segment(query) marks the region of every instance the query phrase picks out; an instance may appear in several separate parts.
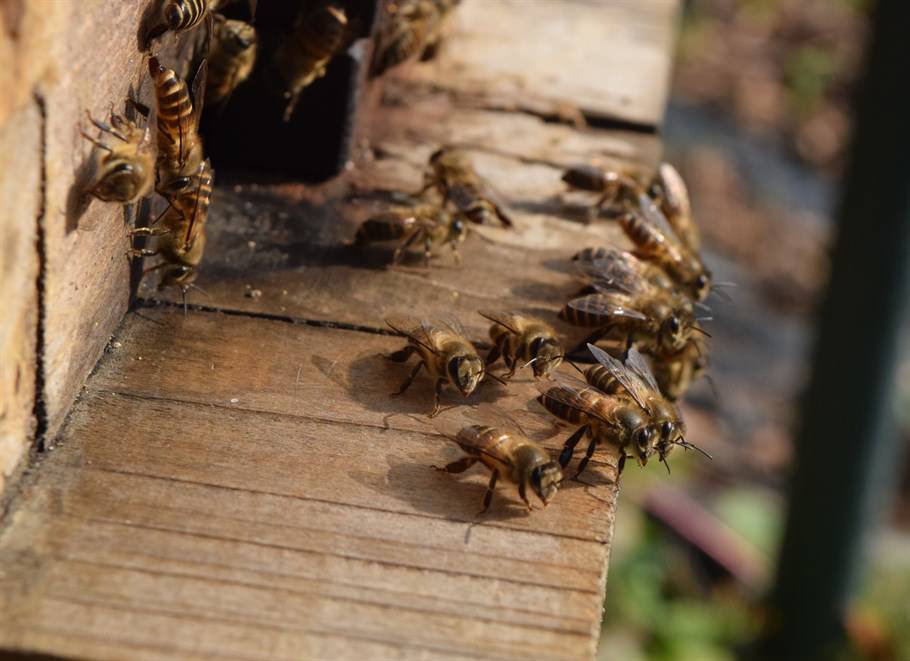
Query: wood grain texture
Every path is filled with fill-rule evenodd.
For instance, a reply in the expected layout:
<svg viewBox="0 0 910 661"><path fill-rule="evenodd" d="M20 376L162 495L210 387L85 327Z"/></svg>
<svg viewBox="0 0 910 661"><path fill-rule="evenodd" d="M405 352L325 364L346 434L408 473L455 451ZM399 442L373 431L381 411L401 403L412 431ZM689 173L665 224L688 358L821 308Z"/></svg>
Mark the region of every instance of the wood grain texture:
<svg viewBox="0 0 910 661"><path fill-rule="evenodd" d="M0 633L4 645L96 656L127 649L150 656L175 654L281 658L312 654L354 659L360 653L440 658L578 658L592 655L612 526L615 483L615 455L605 450L589 478L595 486L567 482L548 509L527 515L509 488L499 489L490 513L475 517L487 476L480 468L458 477L429 469L459 455L455 446L416 418L402 415L383 420L389 412L416 413L426 410L428 384L419 380L403 398L388 398L405 370L375 356L402 344L399 338L258 319L165 309L133 315L72 415L63 445L46 461L28 499L0 540L6 615ZM492 388L480 396L508 408L524 407L535 391L531 382L516 382L510 389ZM559 429L544 444L555 450L566 432ZM157 632L170 627L166 648Z"/></svg>
<svg viewBox="0 0 910 661"><path fill-rule="evenodd" d="M41 119L36 105L32 103L23 106L0 125L0 198L3 202L3 212L0 216L0 299L3 303L3 312L0 316L0 493L20 460L27 452L35 431L34 415L37 349L39 251L37 238L38 218L41 208Z"/></svg>
<svg viewBox="0 0 910 661"><path fill-rule="evenodd" d="M460 476L430 470L460 455L459 449L425 421L432 404L432 383L422 374L402 397L390 397L411 368L382 358L404 341L381 331L387 314L459 315L479 341L487 332L477 308L521 308L551 318L577 285L567 258L584 245L619 242L617 227L581 224L588 196L567 193L559 179L561 167L575 161L654 163L660 146L654 136L625 131L580 130L524 110L530 89L496 85L486 55L446 74L450 88L434 88L407 70L388 81L359 163L342 181L314 189L292 184L243 184L218 188L207 229L209 251L186 317L174 292L157 292L151 279L139 291L145 302L127 316L74 407L56 446L29 477L0 533L0 648L96 658L589 659L595 653L617 495L615 450L599 450L584 482L566 481L548 509L527 514L511 488L501 484L488 514L476 516L489 475L479 466ZM347 246L359 222L388 203L391 192L418 189L426 157L441 143L459 143L470 151L478 171L508 198L519 226L513 232L481 227L463 246L464 266L454 269L445 254L430 268L385 269L392 248ZM63 331L50 359L56 402L73 393L125 300L125 223L96 202L70 227L60 213L61 189L53 193L48 265L58 283L47 321ZM536 416L535 385L522 373L506 387L486 381L467 401L446 388L442 405L489 402L515 414L554 453L571 430ZM663 21L659 3L611 2L608 20L634 27L644 14ZM88 151L48 114L48 134L62 163L76 161ZM522 39L551 48L549 26L517 17ZM104 94L125 95L127 75L101 73ZM568 68L545 103L574 100ZM105 109L85 96L64 101L68 113ZM527 68L538 89L552 74L540 59ZM466 1L467 19L484 6L515 9L517 3ZM586 9L601 16L600 4L570 2L566 16ZM79 33L60 51L78 57ZM491 99L478 101L476 84L490 85ZM91 250L99 261L92 276L84 273ZM86 332L89 347L69 346ZM631 84L629 78L608 78L609 85ZM459 421L463 406L443 414ZM563 30L564 43L581 37Z"/></svg>
<svg viewBox="0 0 910 661"><path fill-rule="evenodd" d="M604 2L585 0L465 0L453 14L438 58L408 68L403 75L439 87L482 98L485 103L513 110L527 109L538 114L558 116L576 107L592 120L620 120L655 128L662 120L668 88L678 0L620 0Z"/></svg>

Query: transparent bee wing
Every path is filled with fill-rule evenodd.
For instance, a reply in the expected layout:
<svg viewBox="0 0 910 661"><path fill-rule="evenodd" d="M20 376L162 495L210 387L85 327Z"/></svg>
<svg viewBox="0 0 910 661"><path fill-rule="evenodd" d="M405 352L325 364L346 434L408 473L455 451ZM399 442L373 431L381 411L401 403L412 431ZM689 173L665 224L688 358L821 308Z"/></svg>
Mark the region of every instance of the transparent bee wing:
<svg viewBox="0 0 910 661"><path fill-rule="evenodd" d="M647 402L650 385L642 380L639 376L620 361L594 345L589 343L588 348L600 364L607 368L610 373L623 387L642 409L647 409Z"/></svg>
<svg viewBox="0 0 910 661"><path fill-rule="evenodd" d="M194 130L198 128L202 114L204 102L207 73L207 60L203 59L198 68L192 82L191 93L193 108L193 124Z"/></svg>
<svg viewBox="0 0 910 661"><path fill-rule="evenodd" d="M678 247L684 247L683 243L663 213L651 198L647 195L643 193L639 193L637 203L638 210L642 219L653 228L654 228L665 238L667 242Z"/></svg>
<svg viewBox="0 0 910 661"><path fill-rule="evenodd" d="M586 296L569 301L568 306L572 308L583 312L600 315L622 318L641 320L646 320L649 318L642 313L618 301L613 301L603 294L595 295Z"/></svg>
<svg viewBox="0 0 910 661"><path fill-rule="evenodd" d="M688 230L691 223L691 204L687 187L682 177L673 165L665 162L659 166L655 179L657 185L664 200L665 207L669 207L674 212L666 218L685 242L689 249L695 251L699 247L688 241L690 237L694 239L694 233Z"/></svg>
<svg viewBox="0 0 910 661"><path fill-rule="evenodd" d="M201 189L205 179L208 175L213 179L215 175L208 158L200 165L195 177L196 189L193 212L188 223L184 239L184 246L190 246L196 238L196 234L201 226L200 219L199 205L201 197Z"/></svg>
<svg viewBox="0 0 910 661"><path fill-rule="evenodd" d="M600 291L618 290L630 294L646 294L651 287L641 274L644 267L638 259L628 252L611 249L604 252L593 252L579 256L576 262L578 271L594 285Z"/></svg>
<svg viewBox="0 0 910 661"><path fill-rule="evenodd" d="M440 319L439 321L441 325L451 332L461 337L466 338L468 337L467 332L460 320L453 316L447 315Z"/></svg>
<svg viewBox="0 0 910 661"><path fill-rule="evenodd" d="M520 332L516 323L516 318L521 315L515 312L482 310L477 313L492 322L501 325L512 333L519 334Z"/></svg>
<svg viewBox="0 0 910 661"><path fill-rule="evenodd" d="M385 319L387 325L393 330L412 340L434 354L438 353L433 340L433 334L438 331L427 321L416 317L404 315L393 315Z"/></svg>

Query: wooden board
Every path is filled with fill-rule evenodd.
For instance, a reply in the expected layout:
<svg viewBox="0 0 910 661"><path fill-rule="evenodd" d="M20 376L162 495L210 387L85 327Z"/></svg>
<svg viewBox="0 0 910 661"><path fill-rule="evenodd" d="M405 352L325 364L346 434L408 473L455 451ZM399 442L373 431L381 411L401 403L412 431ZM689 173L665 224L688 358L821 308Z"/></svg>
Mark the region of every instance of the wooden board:
<svg viewBox="0 0 910 661"><path fill-rule="evenodd" d="M4 309L0 319L0 493L20 460L27 452L35 431L34 415L36 378L39 271L38 220L41 210L41 120L37 105L32 102L21 107L0 126L0 197L4 202L3 212L0 216L0 296Z"/></svg>
<svg viewBox="0 0 910 661"><path fill-rule="evenodd" d="M454 13L438 59L415 66L406 74L429 85L476 97L478 104L510 110L523 110L545 116L571 116L571 110L576 107L592 121L618 120L645 127L656 127L662 120L669 82L677 0L624 0L605 2L582 0L465 0Z"/></svg>
<svg viewBox="0 0 910 661"><path fill-rule="evenodd" d="M500 490L487 517L475 518L487 475L478 468L459 478L429 469L459 456L456 447L415 417L387 413L423 413L429 405L427 383L420 379L401 399L387 396L407 371L376 356L401 345L400 338L218 314L196 313L186 317L174 309L133 314L71 418L64 443L44 464L29 499L0 539L0 563L5 569L2 594L10 596L2 644L94 656L116 649L159 655L157 627L174 625L181 634L168 636L170 653L282 658L306 650L348 659L364 651L386 657L394 648L406 658L422 654L510 659L535 654L548 658L576 658L593 655L615 500L615 455L605 451L588 477L596 486L568 482L548 509L527 516L509 489ZM509 408L523 407L536 391L526 380L507 390L493 386L479 397ZM566 432L559 430L545 444L555 449Z"/></svg>

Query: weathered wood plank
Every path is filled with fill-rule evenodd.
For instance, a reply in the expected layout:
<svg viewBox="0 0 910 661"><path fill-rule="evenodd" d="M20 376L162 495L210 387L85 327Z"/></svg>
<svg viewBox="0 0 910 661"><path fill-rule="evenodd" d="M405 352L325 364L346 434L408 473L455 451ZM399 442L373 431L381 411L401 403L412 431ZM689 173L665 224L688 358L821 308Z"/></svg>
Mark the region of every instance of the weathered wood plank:
<svg viewBox="0 0 910 661"><path fill-rule="evenodd" d="M435 86L482 98L485 104L511 109L531 108L535 113L561 115L570 103L594 119L617 119L653 127L661 122L668 90L675 16L678 4L676 0L624 0L605 2L578 0L465 0L453 14L447 38L436 59L407 68L402 75Z"/></svg>
<svg viewBox="0 0 910 661"><path fill-rule="evenodd" d="M41 211L41 119L35 103L27 103L0 124L0 198L3 202L3 211L0 217L0 297L4 310L0 318L0 493L20 460L27 452L35 431L34 414L36 377L39 270L38 217Z"/></svg>
<svg viewBox="0 0 910 661"><path fill-rule="evenodd" d="M60 7L62 21L48 51L54 76L43 80L37 89L46 110L46 215L44 220L46 251L45 338L44 365L48 439L53 439L73 401L126 310L129 296L129 270L126 214L120 206L95 200L85 204L82 200L92 146L79 133L87 128L86 109L97 117L108 117L112 107L122 113L130 89L138 88L143 72L143 59L138 51L137 32L147 3L138 1L111 3L99 0L76 3L49 3Z"/></svg>
<svg viewBox="0 0 910 661"><path fill-rule="evenodd" d="M364 350L390 349L400 338L216 314L145 311L131 319L71 418L66 435L81 442L62 445L44 465L32 497L0 540L0 562L10 568L2 593L15 596L11 629L0 642L53 651L75 649L70 633L88 649L96 649L81 636L104 638L104 628L130 623L130 647L147 645L159 619L183 614L183 626L198 646L178 647L180 653L249 654L249 642L267 630L305 646L342 634L352 645L333 648L338 658L354 658L357 642L398 646L402 653L497 658L542 655L553 659L591 655L615 500L614 471L603 466L589 477L599 485L567 484L548 509L526 516L506 489L499 493L488 516L474 517L487 478L481 470L456 478L428 468L458 455L453 445L412 417L396 416L384 430L381 411L408 410L421 399L419 381L405 399L391 400L387 391L397 377L383 361L363 372ZM317 367L295 376L265 358L316 365L337 352L339 372L363 371L349 389L334 387ZM535 389L527 382L514 384L512 398L526 401ZM63 622L41 616L58 607L73 615ZM230 624L246 634L240 642L219 629ZM559 434L546 443L557 447Z"/></svg>

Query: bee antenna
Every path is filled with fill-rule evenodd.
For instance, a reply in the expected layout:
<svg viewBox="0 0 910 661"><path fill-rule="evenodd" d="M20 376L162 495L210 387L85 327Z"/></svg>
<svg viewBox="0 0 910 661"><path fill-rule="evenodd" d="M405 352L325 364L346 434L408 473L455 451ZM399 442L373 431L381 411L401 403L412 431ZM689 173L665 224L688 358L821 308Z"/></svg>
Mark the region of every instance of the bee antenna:
<svg viewBox="0 0 910 661"><path fill-rule="evenodd" d="M675 443L687 449L692 449L698 452L707 458L713 460L713 457L709 453L692 443L684 439L677 440Z"/></svg>
<svg viewBox="0 0 910 661"><path fill-rule="evenodd" d="M524 369L536 362L538 359L538 357L535 357L523 365L520 369Z"/></svg>
<svg viewBox="0 0 910 661"><path fill-rule="evenodd" d="M671 472L669 464L665 456L662 455L660 458L660 462L664 465L667 471L668 475L671 475Z"/></svg>
<svg viewBox="0 0 910 661"><path fill-rule="evenodd" d="M716 284L711 288L711 293L715 295L722 300L727 303L733 303L733 298L723 289L718 289Z"/></svg>
<svg viewBox="0 0 910 661"><path fill-rule="evenodd" d="M704 335L709 338L711 337L710 333L709 333L700 327L698 326L691 326L692 330L696 331Z"/></svg>
<svg viewBox="0 0 910 661"><path fill-rule="evenodd" d="M577 365L572 361L564 361L566 362L583 375L585 374L584 370L583 370Z"/></svg>
<svg viewBox="0 0 910 661"><path fill-rule="evenodd" d="M714 282L712 285L712 289L719 288L734 288L739 286L736 282L723 281L721 282Z"/></svg>
<svg viewBox="0 0 910 661"><path fill-rule="evenodd" d="M209 297L209 296L208 292L194 283L190 283L187 287L192 288L199 291L201 293L207 297Z"/></svg>
<svg viewBox="0 0 910 661"><path fill-rule="evenodd" d="M710 388L715 399L719 401L720 400L720 396L715 380L711 374L705 374L705 378Z"/></svg>
<svg viewBox="0 0 910 661"><path fill-rule="evenodd" d="M696 320L698 322L708 321L712 321L714 320L713 316L708 316L704 317L697 317Z"/></svg>
<svg viewBox="0 0 910 661"><path fill-rule="evenodd" d="M696 301L694 304L695 307L703 311L707 312L711 312L711 307L704 303L700 301Z"/></svg>
<svg viewBox="0 0 910 661"><path fill-rule="evenodd" d="M190 286L181 287L183 307L184 311L184 317L186 318L188 315L188 311L187 292Z"/></svg>

